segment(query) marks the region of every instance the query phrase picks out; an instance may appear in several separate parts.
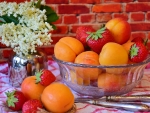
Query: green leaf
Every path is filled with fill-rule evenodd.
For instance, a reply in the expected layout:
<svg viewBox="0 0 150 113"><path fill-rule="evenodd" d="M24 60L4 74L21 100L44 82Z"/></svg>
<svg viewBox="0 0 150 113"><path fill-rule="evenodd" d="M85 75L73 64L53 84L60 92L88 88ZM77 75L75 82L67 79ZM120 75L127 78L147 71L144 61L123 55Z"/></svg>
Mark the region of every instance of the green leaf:
<svg viewBox="0 0 150 113"><path fill-rule="evenodd" d="M47 22L52 23L50 22L55 22L57 19L58 21L58 17L56 13L51 13L53 14L49 14L47 17Z"/></svg>
<svg viewBox="0 0 150 113"><path fill-rule="evenodd" d="M37 9L38 7L40 10L41 5L41 1L43 0L38 0L37 4L35 5Z"/></svg>
<svg viewBox="0 0 150 113"><path fill-rule="evenodd" d="M39 83L41 80L41 78L40 78L43 72L42 70L40 71L35 73L36 79L36 83Z"/></svg>
<svg viewBox="0 0 150 113"><path fill-rule="evenodd" d="M13 22L15 25L19 23L19 19L18 18L19 14L17 17L14 17L12 13L10 16L6 15L0 16L0 19L2 22L9 23Z"/></svg>
<svg viewBox="0 0 150 113"><path fill-rule="evenodd" d="M45 8L46 12L46 15L48 15L52 13L56 13L55 12L50 6L42 5L41 6L40 10L44 10Z"/></svg>
<svg viewBox="0 0 150 113"><path fill-rule="evenodd" d="M54 24L50 24L55 31L57 28Z"/></svg>
<svg viewBox="0 0 150 113"><path fill-rule="evenodd" d="M6 101L9 107L15 107L15 103L19 101L18 100L15 96L15 91L9 92L9 91L5 93L7 96L7 100Z"/></svg>

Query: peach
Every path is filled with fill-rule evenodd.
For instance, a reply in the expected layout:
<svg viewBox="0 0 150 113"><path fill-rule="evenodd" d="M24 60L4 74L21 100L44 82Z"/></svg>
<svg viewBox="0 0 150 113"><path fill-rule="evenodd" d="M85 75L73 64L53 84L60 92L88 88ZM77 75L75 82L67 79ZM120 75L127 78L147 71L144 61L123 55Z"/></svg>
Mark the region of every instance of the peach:
<svg viewBox="0 0 150 113"><path fill-rule="evenodd" d="M74 62L75 59L77 55L84 51L84 47L82 43L78 40L76 38L70 37L64 37L62 38L55 44L54 49L54 54L57 59L69 62Z"/></svg>
<svg viewBox="0 0 150 113"><path fill-rule="evenodd" d="M108 92L112 92L120 90L125 84L125 83L124 79L121 78L125 78L123 77L125 76L112 74L106 73L101 73L98 78L98 87L103 89Z"/></svg>
<svg viewBox="0 0 150 113"><path fill-rule="evenodd" d="M99 65L99 56L96 52L92 51L86 51L81 53L76 57L75 62L76 63L80 64L95 65L95 66ZM82 67L76 67L75 70L76 68L76 73L82 78L85 80L85 79L88 80L88 79L92 80L96 80L98 77L98 75L103 71L100 69L96 68Z"/></svg>
<svg viewBox="0 0 150 113"><path fill-rule="evenodd" d="M114 38L114 41L117 43L122 44L128 41L130 37L131 33L131 27L129 23L123 19L121 18L114 18L110 20L106 23L106 28L108 28L109 29L111 33Z"/></svg>

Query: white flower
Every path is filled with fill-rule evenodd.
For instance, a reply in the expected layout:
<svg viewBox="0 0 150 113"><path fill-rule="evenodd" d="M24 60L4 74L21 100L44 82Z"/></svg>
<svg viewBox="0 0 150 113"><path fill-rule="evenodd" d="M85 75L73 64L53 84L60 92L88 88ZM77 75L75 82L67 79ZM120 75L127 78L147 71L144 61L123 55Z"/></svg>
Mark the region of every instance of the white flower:
<svg viewBox="0 0 150 113"><path fill-rule="evenodd" d="M9 3L5 2L1 2L0 5L0 16L7 15L11 15L11 13L14 17L18 17L16 16L20 15L19 19L19 22L16 26L14 23L10 23L2 24L0 27L0 32L1 42L7 46L9 46L13 48L14 52L21 56L24 55L29 55L27 54L32 53L36 52L36 48L37 46L50 45L52 41L51 37L51 33L48 32L54 29L52 27L49 23L46 22L47 17L45 13L46 13L46 10L41 10L35 7L32 3L36 1L31 0L30 2L25 1L27 2L16 4L18 3L12 2ZM42 1L42 4L45 4L45 1Z"/></svg>

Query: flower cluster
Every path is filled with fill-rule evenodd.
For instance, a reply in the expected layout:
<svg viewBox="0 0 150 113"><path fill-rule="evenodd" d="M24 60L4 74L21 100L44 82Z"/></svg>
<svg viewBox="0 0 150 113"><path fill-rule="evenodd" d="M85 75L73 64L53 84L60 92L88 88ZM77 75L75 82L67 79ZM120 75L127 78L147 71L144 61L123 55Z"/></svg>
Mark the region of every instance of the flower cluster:
<svg viewBox="0 0 150 113"><path fill-rule="evenodd" d="M0 41L7 46L10 46L17 55L21 56L25 56L29 54L34 53L36 52L36 48L37 46L50 45L52 41L50 31L54 30L53 29L52 24L51 26L49 22L47 22L47 18L46 11L45 9L41 10L40 8L37 8L35 4L38 2L36 2L31 0L30 2L25 1L27 2L17 4L16 2L12 2L8 3L6 2L1 2L0 5L0 19L1 23L0 28L0 35L1 39ZM44 1L40 2L43 3L44 3ZM10 20L11 21L6 21L6 20Z"/></svg>

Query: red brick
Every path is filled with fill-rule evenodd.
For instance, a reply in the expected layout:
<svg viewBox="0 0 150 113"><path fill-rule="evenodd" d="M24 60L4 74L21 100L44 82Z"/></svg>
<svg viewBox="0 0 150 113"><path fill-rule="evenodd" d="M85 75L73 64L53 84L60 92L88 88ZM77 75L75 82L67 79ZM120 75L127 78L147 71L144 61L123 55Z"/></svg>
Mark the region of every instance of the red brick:
<svg viewBox="0 0 150 113"><path fill-rule="evenodd" d="M146 17L147 20L150 21L150 12L147 12Z"/></svg>
<svg viewBox="0 0 150 113"><path fill-rule="evenodd" d="M54 53L54 46L48 46L46 47L41 47L37 49L40 51L41 51L47 55L53 55Z"/></svg>
<svg viewBox="0 0 150 113"><path fill-rule="evenodd" d="M132 12L145 11L149 11L150 9L150 2L146 2L148 3L144 2L142 3L130 3L126 4L126 12Z"/></svg>
<svg viewBox="0 0 150 113"><path fill-rule="evenodd" d="M121 18L122 18L127 21L128 19L128 14L126 13L114 13L114 18L120 17Z"/></svg>
<svg viewBox="0 0 150 113"><path fill-rule="evenodd" d="M101 14L97 14L96 18L97 22L106 22L110 20L111 18L112 20L112 15L109 13L103 13L105 14L99 13Z"/></svg>
<svg viewBox="0 0 150 113"><path fill-rule="evenodd" d="M92 4L97 4L101 3L100 0L71 0L70 3L79 3Z"/></svg>
<svg viewBox="0 0 150 113"><path fill-rule="evenodd" d="M95 14L88 14L84 15L80 15L81 22L84 23L88 23L86 22L91 23L95 22Z"/></svg>
<svg viewBox="0 0 150 113"><path fill-rule="evenodd" d="M88 7L85 5L59 5L58 8L58 13L61 14L78 14L89 13L90 11L89 7Z"/></svg>
<svg viewBox="0 0 150 113"><path fill-rule="evenodd" d="M148 32L148 39L150 40L150 32ZM149 42L150 42L150 41L149 41Z"/></svg>
<svg viewBox="0 0 150 113"><path fill-rule="evenodd" d="M132 37L133 39L137 37L146 38L146 33L144 32L139 32L141 31L137 32L134 32L132 33Z"/></svg>
<svg viewBox="0 0 150 113"><path fill-rule="evenodd" d="M45 0L46 4L63 4L61 3L65 4L68 4L70 2L67 0Z"/></svg>
<svg viewBox="0 0 150 113"><path fill-rule="evenodd" d="M136 0L139 2L150 2L149 0Z"/></svg>
<svg viewBox="0 0 150 113"><path fill-rule="evenodd" d="M52 44L56 44L63 36L56 36L52 35L52 40L53 40Z"/></svg>
<svg viewBox="0 0 150 113"><path fill-rule="evenodd" d="M127 2L125 3L129 2L132 2L134 0L105 0L103 1L108 3L109 2Z"/></svg>
<svg viewBox="0 0 150 113"><path fill-rule="evenodd" d="M59 26L55 26L58 28L51 33L55 34L67 34L69 29L67 25L63 25Z"/></svg>
<svg viewBox="0 0 150 113"><path fill-rule="evenodd" d="M4 58L10 58L12 56L13 52L13 50L11 49L4 49L2 54Z"/></svg>
<svg viewBox="0 0 150 113"><path fill-rule="evenodd" d="M64 16L64 24L71 24L78 23L78 19L77 16L73 15L68 15Z"/></svg>
<svg viewBox="0 0 150 113"><path fill-rule="evenodd" d="M134 12L136 13L131 13L131 18L130 16L131 21L144 21L145 19L145 14L142 12Z"/></svg>
<svg viewBox="0 0 150 113"><path fill-rule="evenodd" d="M98 5L94 5L92 9L92 11L97 13L100 12L121 12L122 11L122 7L121 4L102 4Z"/></svg>
<svg viewBox="0 0 150 113"><path fill-rule="evenodd" d="M150 23L139 22L137 23L130 23L132 31L149 31L150 29Z"/></svg>
<svg viewBox="0 0 150 113"><path fill-rule="evenodd" d="M75 25L71 26L71 31L69 32L73 33L76 33L77 28L80 26L92 26L90 25Z"/></svg>

